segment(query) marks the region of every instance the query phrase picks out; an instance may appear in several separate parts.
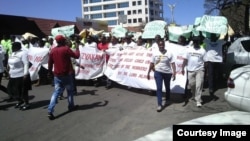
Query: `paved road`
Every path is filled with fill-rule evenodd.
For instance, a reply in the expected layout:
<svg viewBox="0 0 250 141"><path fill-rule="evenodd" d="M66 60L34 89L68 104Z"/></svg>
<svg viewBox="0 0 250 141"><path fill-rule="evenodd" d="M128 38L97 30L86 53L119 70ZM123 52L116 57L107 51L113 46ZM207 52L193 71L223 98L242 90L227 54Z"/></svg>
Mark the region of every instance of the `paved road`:
<svg viewBox="0 0 250 141"><path fill-rule="evenodd" d="M79 83L78 90L78 96L75 97L75 103L79 105L79 109L69 113L67 111L67 100L60 100L55 109L56 120L50 121L47 116L47 109L53 88L49 85L43 85L38 87L34 87L30 94L31 110L23 111L14 108L15 102L9 102L3 101L7 96L0 91L0 141L24 141L28 140L43 141L47 140L48 141L132 141L155 131L165 128L169 126L195 118L219 112L235 110L227 104L223 97L226 90L226 88L219 89L215 94L218 98L217 100L210 98L206 88L203 94L203 98L205 103L202 108L197 108L194 103L190 102L185 106L181 96L182 95L176 94L171 95L171 104L160 113L156 112L156 97L151 95L145 90L132 89L128 90L126 86L116 85L113 89L107 90L102 86L97 88L92 86L84 86ZM3 80L3 85L7 85L7 80Z"/></svg>

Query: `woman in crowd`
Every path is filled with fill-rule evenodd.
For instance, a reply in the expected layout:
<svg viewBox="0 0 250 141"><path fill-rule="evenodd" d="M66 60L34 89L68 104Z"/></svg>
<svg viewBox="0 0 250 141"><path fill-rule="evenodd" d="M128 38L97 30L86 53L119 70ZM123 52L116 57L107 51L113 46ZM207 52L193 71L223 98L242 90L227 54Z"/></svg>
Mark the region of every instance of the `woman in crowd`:
<svg viewBox="0 0 250 141"><path fill-rule="evenodd" d="M162 104L162 85L164 80L164 82L166 93L166 100L165 102L170 99L170 84L171 76L175 81L175 75L176 69L174 61L173 54L165 49L165 44L164 40L161 40L156 43L158 43L158 47L159 49L154 51L153 53L147 76L148 80L150 79L150 73L152 69L154 72L154 76L156 84L156 91L158 107L157 108L157 112L161 112L163 108L163 106L166 106L166 104Z"/></svg>
<svg viewBox="0 0 250 141"><path fill-rule="evenodd" d="M31 81L28 69L29 69L29 64L27 51L22 50L21 43L17 42L14 42L12 45L12 52L8 59L9 71L9 77L10 75L9 81L7 86L8 92L8 94L17 99L18 103L15 106L15 108L20 108L20 110L26 110L30 108L29 102L28 91L31 90Z"/></svg>

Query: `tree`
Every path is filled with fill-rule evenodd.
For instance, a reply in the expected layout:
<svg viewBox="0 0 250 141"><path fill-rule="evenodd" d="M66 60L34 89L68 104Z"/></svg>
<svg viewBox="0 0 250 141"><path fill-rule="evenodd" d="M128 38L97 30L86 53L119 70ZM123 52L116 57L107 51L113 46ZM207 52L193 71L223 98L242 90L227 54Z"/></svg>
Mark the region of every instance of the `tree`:
<svg viewBox="0 0 250 141"><path fill-rule="evenodd" d="M234 30L239 31L249 32L249 9L250 1L248 0L205 0L204 6L205 10L205 14L212 15L216 15L225 16L228 20L229 23Z"/></svg>

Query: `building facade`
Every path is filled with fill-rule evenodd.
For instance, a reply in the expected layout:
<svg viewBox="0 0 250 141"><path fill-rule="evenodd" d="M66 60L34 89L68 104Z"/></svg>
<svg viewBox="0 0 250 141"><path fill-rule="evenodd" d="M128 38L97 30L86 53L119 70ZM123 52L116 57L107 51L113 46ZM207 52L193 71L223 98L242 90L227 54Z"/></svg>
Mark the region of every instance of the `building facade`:
<svg viewBox="0 0 250 141"><path fill-rule="evenodd" d="M121 25L125 27L140 27L144 26L147 22L157 20L163 20L163 0L82 0L82 17L85 19L98 20L105 21L107 22L109 27L113 27L119 25Z"/></svg>

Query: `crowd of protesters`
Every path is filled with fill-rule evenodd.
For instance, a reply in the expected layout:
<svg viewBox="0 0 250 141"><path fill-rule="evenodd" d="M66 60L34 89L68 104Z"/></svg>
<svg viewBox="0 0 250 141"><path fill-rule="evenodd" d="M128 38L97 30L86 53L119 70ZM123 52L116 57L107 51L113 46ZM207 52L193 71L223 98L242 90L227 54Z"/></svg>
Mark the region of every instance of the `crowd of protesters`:
<svg viewBox="0 0 250 141"><path fill-rule="evenodd" d="M219 78L215 73L220 72L222 64L224 60L224 54L223 47L228 41L227 37L220 41L219 36L211 33L210 38L204 38L203 36L191 37L187 40L184 36L180 36L178 42L168 41L167 36L163 37L156 35L154 39L144 39L140 36L136 38L131 34L126 34L125 38L117 38L111 35L107 36L106 35L94 36L88 35L84 39L76 33L68 38L61 35L55 37L39 38L33 37L26 39L20 39L21 43L16 41L14 36L3 36L1 41L0 52L0 84L3 77L9 80L7 88L1 85L0 86L1 91L8 94L9 98L8 100L17 100L15 107L25 111L30 108L28 96L28 91L32 89L32 82L30 82L29 71L28 72L29 65L27 51L31 46L36 47L45 47L50 49L48 65L48 70L41 68L39 72L39 78L33 86L37 86L50 83L55 89L52 95L48 108L48 115L49 119L54 119L53 111L58 98L62 98L64 89L67 89L68 109L73 110L78 107L75 105L73 96L77 94L77 89L73 64L84 68L84 66L80 66L74 59L79 58L79 47L90 47L106 52L106 56L107 62L109 58L109 53L107 49L111 48L119 50L124 50L128 48L134 48L138 47L153 48L153 54L149 68L148 75L148 79L150 79L149 75L151 71L154 71L155 85L156 83L157 109L158 112L162 111L168 100L170 100L170 80L174 81L176 72L175 67L175 60L173 59L173 55L168 49L170 46L169 42L183 46L184 47L182 72L183 74L187 73L187 84L185 92L185 98L191 98L186 95L191 95L192 98L196 103L197 108L202 106L202 91L204 87L204 82L208 81L209 94L214 97L215 88ZM104 77L93 80L95 88L96 87L100 86L104 78L106 83L105 85L106 89L112 88L112 81L104 76ZM163 105L162 102L163 92L162 87L163 81L166 89L165 102Z"/></svg>

